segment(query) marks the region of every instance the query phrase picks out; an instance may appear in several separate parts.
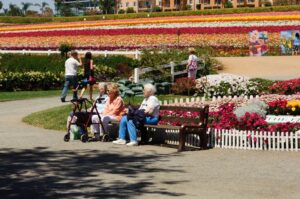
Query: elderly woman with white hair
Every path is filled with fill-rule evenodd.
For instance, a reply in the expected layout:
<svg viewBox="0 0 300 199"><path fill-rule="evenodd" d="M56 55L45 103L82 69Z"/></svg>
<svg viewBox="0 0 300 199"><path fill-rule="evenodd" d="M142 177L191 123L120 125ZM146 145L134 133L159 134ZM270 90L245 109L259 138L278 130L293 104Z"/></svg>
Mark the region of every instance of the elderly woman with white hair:
<svg viewBox="0 0 300 199"><path fill-rule="evenodd" d="M144 122L144 124L156 125L158 122L159 113L160 105L159 100L154 95L156 91L155 87L151 84L146 84L144 87L144 96L145 98L139 108L139 110L144 110L144 112L146 116ZM123 116L120 123L119 134L119 138L115 141L112 142L115 144L125 145L126 143L126 133L128 132L130 140L130 142L126 144L128 145L126 146L136 146L138 145L137 140L137 129L133 121L129 119L128 121L128 115L124 115L126 116Z"/></svg>

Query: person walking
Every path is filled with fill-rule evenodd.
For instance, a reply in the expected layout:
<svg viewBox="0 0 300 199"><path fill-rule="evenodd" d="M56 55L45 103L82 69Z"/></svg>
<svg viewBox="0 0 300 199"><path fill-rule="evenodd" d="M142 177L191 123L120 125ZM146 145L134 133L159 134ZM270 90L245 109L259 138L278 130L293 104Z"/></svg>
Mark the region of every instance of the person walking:
<svg viewBox="0 0 300 199"><path fill-rule="evenodd" d="M85 55L84 66L84 75L83 80L84 84L82 90L80 94L80 98L82 98L84 93L87 88L87 84L89 84L89 92L90 100L93 100L92 95L93 97L93 86L96 82L94 74L94 70L95 66L92 58L92 54L91 52L87 52Z"/></svg>
<svg viewBox="0 0 300 199"><path fill-rule="evenodd" d="M294 55L298 55L300 50L300 36L298 32L295 34L295 38L293 42L293 50L292 54Z"/></svg>
<svg viewBox="0 0 300 199"><path fill-rule="evenodd" d="M80 57L78 56L78 52L72 50L70 58L67 59L65 63L65 80L64 87L61 94L61 101L64 103L67 95L69 85L72 85L73 89L73 99L78 99L77 94L78 83L77 72L79 66L82 66L82 61Z"/></svg>
<svg viewBox="0 0 300 199"><path fill-rule="evenodd" d="M198 61L197 61L198 59L196 55L195 54L195 50L194 48L190 48L188 49L189 53L189 57L188 60L187 69L186 67L188 74L188 78L191 78L196 79L198 65Z"/></svg>

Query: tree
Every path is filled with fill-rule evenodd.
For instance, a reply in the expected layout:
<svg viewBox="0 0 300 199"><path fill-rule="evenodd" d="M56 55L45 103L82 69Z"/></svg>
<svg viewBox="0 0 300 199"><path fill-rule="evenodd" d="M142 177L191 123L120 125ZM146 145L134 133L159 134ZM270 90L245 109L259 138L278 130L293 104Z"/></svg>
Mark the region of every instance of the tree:
<svg viewBox="0 0 300 199"><path fill-rule="evenodd" d="M32 3L24 2L21 3L22 7L23 15L25 16L27 11L29 8L29 7L33 5Z"/></svg>
<svg viewBox="0 0 300 199"><path fill-rule="evenodd" d="M12 16L22 16L23 14L22 10L17 6L14 4L10 4L9 7L9 11L8 9L7 15Z"/></svg>
<svg viewBox="0 0 300 199"><path fill-rule="evenodd" d="M61 54L61 56L65 56L67 60L68 55L68 51L69 53L73 48L73 46L69 44L65 43L62 43L59 48L59 50Z"/></svg>
<svg viewBox="0 0 300 199"><path fill-rule="evenodd" d="M83 7L83 4L78 0L76 0L75 8L76 8L77 15L79 15L79 9L80 11Z"/></svg>
<svg viewBox="0 0 300 199"><path fill-rule="evenodd" d="M3 7L3 4L0 0L0 11Z"/></svg>
<svg viewBox="0 0 300 199"><path fill-rule="evenodd" d="M101 0L99 6L102 11L106 14L110 14L114 13L114 7L116 3L115 0Z"/></svg>
<svg viewBox="0 0 300 199"><path fill-rule="evenodd" d="M43 15L45 10L47 7L48 9L49 4L45 2L42 2L42 4L36 3L35 6L40 7L40 10Z"/></svg>

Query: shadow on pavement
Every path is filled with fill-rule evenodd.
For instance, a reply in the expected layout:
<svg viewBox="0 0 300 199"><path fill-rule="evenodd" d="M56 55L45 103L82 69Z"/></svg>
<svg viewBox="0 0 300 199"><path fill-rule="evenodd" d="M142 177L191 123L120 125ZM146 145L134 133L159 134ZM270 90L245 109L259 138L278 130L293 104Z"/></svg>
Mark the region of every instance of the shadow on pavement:
<svg viewBox="0 0 300 199"><path fill-rule="evenodd" d="M158 164L152 164L158 161L162 163L168 160L168 156L176 156L176 154L162 155L134 154L128 155L124 155L113 152L87 150L76 152L67 150L61 151L52 151L45 148L36 148L23 150L11 149L0 149L0 198L97 198L101 197L108 198L128 198L145 194L154 194L162 196L182 196L185 194L169 192L167 189L157 186L154 181L154 176L165 173L166 177L166 182L160 182L169 186L176 184L183 183L182 181L167 181L169 175L175 175L183 170L169 168L167 169L159 168Z"/></svg>

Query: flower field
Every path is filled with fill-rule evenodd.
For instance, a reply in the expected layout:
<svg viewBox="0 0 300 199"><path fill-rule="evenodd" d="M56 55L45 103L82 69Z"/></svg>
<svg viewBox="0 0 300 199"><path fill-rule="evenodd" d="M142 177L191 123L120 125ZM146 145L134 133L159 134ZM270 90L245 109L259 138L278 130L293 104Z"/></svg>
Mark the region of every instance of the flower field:
<svg viewBox="0 0 300 199"><path fill-rule="evenodd" d="M212 47L216 49L248 49L248 32L255 30L268 32L269 44L270 48L278 48L280 44L280 31L289 30L300 30L300 12L295 11L291 12L281 12L242 14L212 15L208 16L189 16L148 18L119 20L91 21L23 25L4 26L0 28L0 49L57 49L61 43L69 43L78 48L83 49L104 50L127 49L139 49L155 47L185 47L187 46Z"/></svg>

